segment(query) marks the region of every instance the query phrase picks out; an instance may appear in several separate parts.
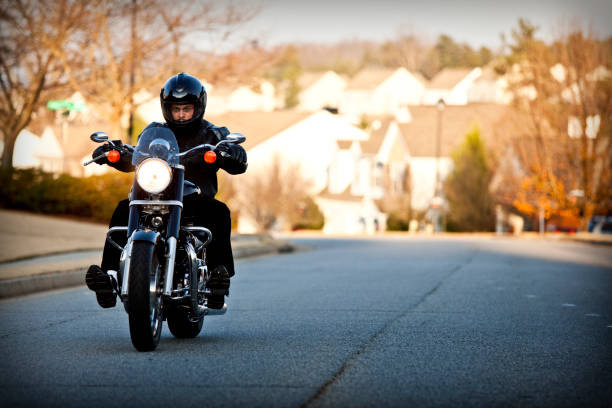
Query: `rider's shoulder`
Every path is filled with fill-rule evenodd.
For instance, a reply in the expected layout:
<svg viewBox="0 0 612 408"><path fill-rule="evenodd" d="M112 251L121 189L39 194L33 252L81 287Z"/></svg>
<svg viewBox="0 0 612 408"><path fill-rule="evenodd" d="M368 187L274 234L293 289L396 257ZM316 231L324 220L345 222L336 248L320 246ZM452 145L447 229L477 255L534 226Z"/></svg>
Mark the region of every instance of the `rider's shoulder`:
<svg viewBox="0 0 612 408"><path fill-rule="evenodd" d="M221 126L216 126L210 122L205 120L203 120L203 127L205 130L207 134L211 134L214 135L217 140L218 141L222 140L226 138L226 136L230 134L230 132L227 127Z"/></svg>

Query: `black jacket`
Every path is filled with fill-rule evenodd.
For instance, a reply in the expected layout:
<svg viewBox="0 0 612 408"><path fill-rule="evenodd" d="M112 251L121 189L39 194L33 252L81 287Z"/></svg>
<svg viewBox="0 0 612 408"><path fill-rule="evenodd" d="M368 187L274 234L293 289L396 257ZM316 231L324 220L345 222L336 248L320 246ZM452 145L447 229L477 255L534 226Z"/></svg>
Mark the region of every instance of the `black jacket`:
<svg viewBox="0 0 612 408"><path fill-rule="evenodd" d="M199 187L203 196L212 198L217 194L218 186L216 171L220 168L231 174L240 174L245 172L247 167L247 163L239 162L228 157L223 157L217 154L217 160L214 165L208 165L204 163L202 155L196 155L181 163L185 168L185 180L191 181ZM188 132L180 132L174 131L181 152L202 144L210 144L215 145L221 140L225 139L230 132L226 127L218 127L207 121L202 119L199 128ZM135 171L131 163L131 155L122 155L121 159L115 163L105 163L121 171L126 172ZM169 127L166 123L153 122L146 127ZM241 145L236 147L242 149Z"/></svg>

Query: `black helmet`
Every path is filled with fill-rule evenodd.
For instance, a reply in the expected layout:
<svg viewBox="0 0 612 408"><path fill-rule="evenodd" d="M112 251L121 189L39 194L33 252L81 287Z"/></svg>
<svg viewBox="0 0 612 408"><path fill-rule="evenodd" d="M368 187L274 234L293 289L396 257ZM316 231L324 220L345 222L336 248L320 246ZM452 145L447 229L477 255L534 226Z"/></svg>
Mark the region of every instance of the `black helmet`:
<svg viewBox="0 0 612 408"><path fill-rule="evenodd" d="M167 80L160 93L160 102L163 115L167 123L172 127L185 127L200 121L203 117L205 111L207 100L207 94L205 89L201 82L196 78L186 73L180 73ZM173 120L171 109L171 104L194 104L194 114L191 120L178 122Z"/></svg>

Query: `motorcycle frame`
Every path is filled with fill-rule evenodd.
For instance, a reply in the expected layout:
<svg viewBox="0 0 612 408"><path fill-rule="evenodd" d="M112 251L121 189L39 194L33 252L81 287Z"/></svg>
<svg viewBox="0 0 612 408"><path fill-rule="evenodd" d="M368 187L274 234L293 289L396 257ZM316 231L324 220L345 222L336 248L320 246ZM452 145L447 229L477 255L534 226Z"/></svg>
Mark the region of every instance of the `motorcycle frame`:
<svg viewBox="0 0 612 408"><path fill-rule="evenodd" d="M180 226L183 204L182 199L185 191L184 166L178 165L172 167L173 171L171 183L164 191L158 194L151 194L141 189L135 177L130 195L128 226L118 226L109 228L106 239L114 246L122 251L120 261L121 286L118 294L125 306L128 298L129 275L133 243L139 241L147 241L156 246L165 243L164 258L162 277L164 284L163 292L164 302L182 300L185 296L174 296L173 289L177 248L180 238L180 231L205 233L206 238L201 247L205 248L212 239L212 234L208 228L197 226ZM194 247L188 241L182 244L186 251L192 274L196 274L196 282L200 272L204 277L207 272L205 260L198 258ZM166 231L164 236L155 226L141 223L143 213L152 216L166 215ZM126 245L122 247L112 240L112 234L119 231L125 231L128 238ZM207 309L207 314L225 314L226 308L219 310L213 310ZM199 287L189 289L199 293ZM192 189L199 193L199 188Z"/></svg>

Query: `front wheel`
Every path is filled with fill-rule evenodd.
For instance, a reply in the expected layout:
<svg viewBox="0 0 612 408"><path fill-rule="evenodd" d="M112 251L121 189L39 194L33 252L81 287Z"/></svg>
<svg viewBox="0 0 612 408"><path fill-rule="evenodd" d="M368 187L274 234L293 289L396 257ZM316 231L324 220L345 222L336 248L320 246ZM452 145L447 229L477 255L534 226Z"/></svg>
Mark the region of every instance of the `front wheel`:
<svg viewBox="0 0 612 408"><path fill-rule="evenodd" d="M162 294L161 269L154 245L148 242L133 242L128 285L129 324L131 340L135 348L140 351L150 351L155 349L160 339L162 328Z"/></svg>

